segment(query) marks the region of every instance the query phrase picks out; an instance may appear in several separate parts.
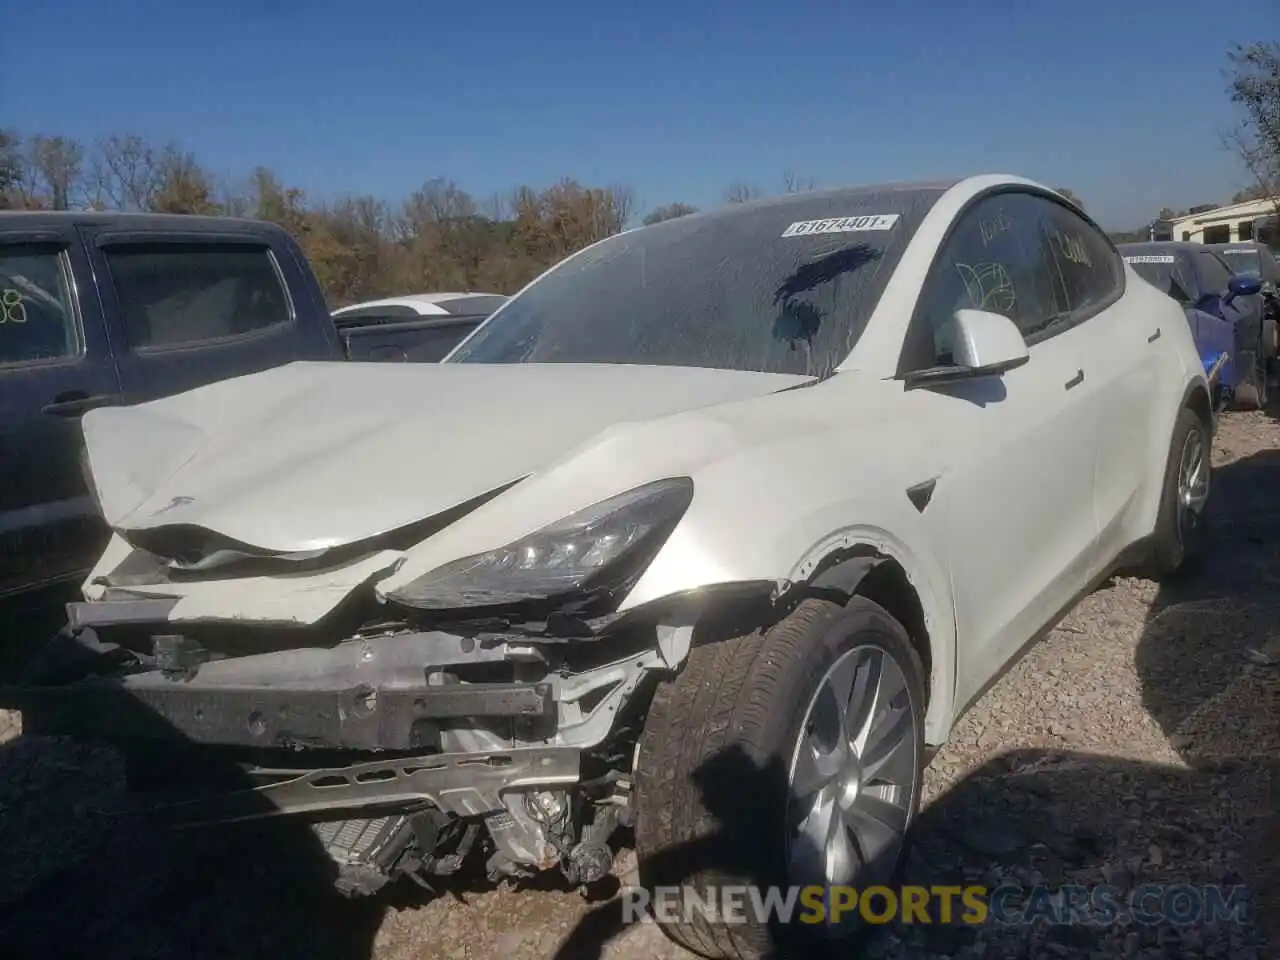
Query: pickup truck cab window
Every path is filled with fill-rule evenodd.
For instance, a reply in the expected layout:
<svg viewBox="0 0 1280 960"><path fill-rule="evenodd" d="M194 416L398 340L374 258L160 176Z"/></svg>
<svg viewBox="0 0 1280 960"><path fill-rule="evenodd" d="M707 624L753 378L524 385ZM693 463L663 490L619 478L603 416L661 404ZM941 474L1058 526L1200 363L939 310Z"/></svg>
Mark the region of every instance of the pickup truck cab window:
<svg viewBox="0 0 1280 960"><path fill-rule="evenodd" d="M58 246L42 244L0 245L0 365L40 363L78 357L84 350L73 304L64 253Z"/></svg>
<svg viewBox="0 0 1280 960"><path fill-rule="evenodd" d="M131 348L138 349L175 346L236 337L288 323L293 319L290 302L273 256L268 247L241 243L173 244L175 243L113 245L105 248L105 255L117 293L123 324Z"/></svg>

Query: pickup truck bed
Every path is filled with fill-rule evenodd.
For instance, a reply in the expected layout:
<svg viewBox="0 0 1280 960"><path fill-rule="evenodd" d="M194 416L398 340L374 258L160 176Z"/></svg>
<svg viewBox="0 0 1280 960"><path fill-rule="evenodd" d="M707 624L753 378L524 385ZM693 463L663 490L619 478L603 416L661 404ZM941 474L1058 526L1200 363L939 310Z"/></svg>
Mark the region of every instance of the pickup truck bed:
<svg viewBox="0 0 1280 960"><path fill-rule="evenodd" d="M355 304L334 312L333 317L344 346L345 356L353 361L439 362L508 299L500 295L481 293L438 293L407 296Z"/></svg>

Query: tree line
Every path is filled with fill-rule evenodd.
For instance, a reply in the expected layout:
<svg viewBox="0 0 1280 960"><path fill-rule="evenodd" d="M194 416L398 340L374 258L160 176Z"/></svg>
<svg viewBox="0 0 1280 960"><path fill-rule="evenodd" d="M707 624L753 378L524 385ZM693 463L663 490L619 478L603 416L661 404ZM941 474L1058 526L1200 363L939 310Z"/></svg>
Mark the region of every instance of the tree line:
<svg viewBox="0 0 1280 960"><path fill-rule="evenodd" d="M568 178L541 189L526 185L480 201L448 178L429 179L397 205L369 195L316 201L265 167L257 167L239 184L215 177L192 153L172 144L156 145L133 133L120 133L89 144L61 135L0 130L0 209L100 210L251 217L278 223L298 239L334 308L367 299L414 292L463 289L512 293L555 262L593 242L618 233L637 219L646 225L697 212L695 206L675 201L638 215L632 190L625 185L589 186ZM743 202L765 195L760 187L737 181L724 190L725 203ZM781 181L786 192L815 189L814 180L787 173Z"/></svg>

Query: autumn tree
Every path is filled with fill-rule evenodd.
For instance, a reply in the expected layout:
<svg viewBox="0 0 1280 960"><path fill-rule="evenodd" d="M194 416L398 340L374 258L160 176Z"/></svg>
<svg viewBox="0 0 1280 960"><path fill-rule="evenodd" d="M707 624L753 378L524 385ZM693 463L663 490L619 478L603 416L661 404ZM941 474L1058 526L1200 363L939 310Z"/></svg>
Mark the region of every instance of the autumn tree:
<svg viewBox="0 0 1280 960"><path fill-rule="evenodd" d="M647 227L664 221L681 217L698 212L698 208L682 202L674 202L669 204L657 207L643 218L642 223Z"/></svg>
<svg viewBox="0 0 1280 960"><path fill-rule="evenodd" d="M88 151L75 139L41 134L24 137L17 131L0 131L0 207L69 209L78 206L112 210L255 217L276 223L297 239L333 305L400 293L451 290L488 290L510 294L566 256L626 228L633 216L634 197L624 185L589 186L567 179L540 189L528 185L480 203L453 181L431 178L395 207L374 196L353 196L317 203L266 167L257 167L239 184L216 177L191 153L173 144L158 146L135 133L123 132L97 140ZM686 204L671 204L668 212L692 212Z"/></svg>
<svg viewBox="0 0 1280 960"><path fill-rule="evenodd" d="M152 191L145 204L145 209L153 212L178 214L213 215L221 213L222 209L215 199L212 178L191 153L182 151L174 147L168 147L162 152L156 165L156 174Z"/></svg>

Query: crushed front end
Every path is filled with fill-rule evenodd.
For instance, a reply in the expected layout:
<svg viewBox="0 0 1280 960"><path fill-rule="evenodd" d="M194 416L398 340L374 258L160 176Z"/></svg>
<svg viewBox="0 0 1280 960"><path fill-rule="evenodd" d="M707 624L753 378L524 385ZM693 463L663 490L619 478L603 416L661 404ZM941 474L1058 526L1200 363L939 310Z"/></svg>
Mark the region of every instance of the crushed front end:
<svg viewBox="0 0 1280 960"><path fill-rule="evenodd" d="M91 581L84 601L69 604L67 625L33 664L27 682L0 695L33 732L109 741L124 750L142 814L179 828L279 816L306 817L338 867L338 886L349 893L370 893L400 874L423 881L456 871L469 855L483 856L490 877L521 876L557 867L574 883L591 883L610 871L610 837L630 820L631 767L652 681L685 660L702 603L678 599L619 615L617 604L686 506L692 490L677 483L503 548L517 557L583 555L617 544L588 577L564 578L568 564L514 576L500 550L461 564L414 580L387 596L377 595L378 578L397 569L391 544L374 544L334 566L265 571L263 558L239 558L213 575L190 564L158 576L156 554L122 545ZM240 590L239 616L209 614L210 600ZM316 614L292 619L266 614L283 606ZM243 616L258 602L258 620Z"/></svg>

